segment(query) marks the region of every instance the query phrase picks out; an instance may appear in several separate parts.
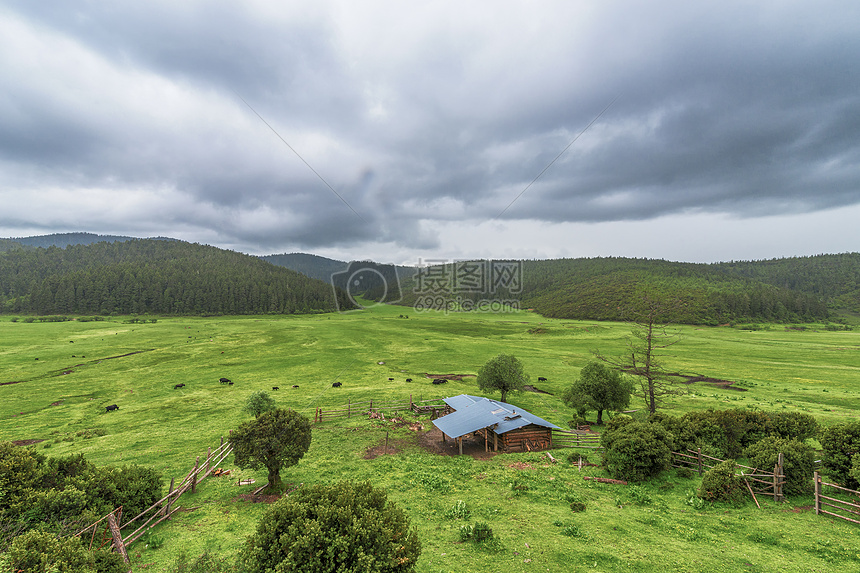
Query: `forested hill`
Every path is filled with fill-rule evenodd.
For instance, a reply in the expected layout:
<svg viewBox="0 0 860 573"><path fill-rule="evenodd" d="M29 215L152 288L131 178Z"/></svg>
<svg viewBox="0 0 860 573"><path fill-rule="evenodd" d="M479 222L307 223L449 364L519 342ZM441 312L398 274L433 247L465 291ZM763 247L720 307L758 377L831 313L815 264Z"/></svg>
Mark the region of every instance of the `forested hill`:
<svg viewBox="0 0 860 573"><path fill-rule="evenodd" d="M820 294L807 287L815 282L811 278L790 288L779 284L774 275L748 276L731 268L717 265L672 262L660 260L610 257L535 261L523 261L520 268L521 290L517 293L488 281L484 292L474 293L450 291L454 299L476 301L481 299L500 300L518 300L521 308L531 308L547 317L599 320L629 320L631 308L644 296L680 302L666 319L678 323L701 324L721 324L733 322L778 321L802 322L832 318L827 305L843 305L842 298L858 287L858 282L849 282L829 294ZM425 290L412 277L402 281L403 304L412 305L421 300ZM447 271L437 271L437 276L455 277L456 267L448 267Z"/></svg>
<svg viewBox="0 0 860 573"><path fill-rule="evenodd" d="M330 283L332 274L342 272L348 269L348 263L312 254L298 253L291 253L289 254L276 254L259 257L272 264L290 269L303 274L309 277L318 279Z"/></svg>
<svg viewBox="0 0 860 573"><path fill-rule="evenodd" d="M136 239L135 237L114 235L101 235L83 232L76 232L74 233L58 233L46 235L33 236L17 238L12 238L11 240L26 246L47 248L51 246L62 247L66 247L70 245L86 245L101 242L122 242Z"/></svg>
<svg viewBox="0 0 860 573"><path fill-rule="evenodd" d="M804 257L796 257L756 261L731 262L714 264L713 267L730 275L741 276L784 288L821 297L835 307L845 308L856 313L860 313L860 253L843 253L841 254L826 254Z"/></svg>
<svg viewBox="0 0 860 573"><path fill-rule="evenodd" d="M351 307L347 297L340 292L336 306L332 286L287 269L272 265L256 257L205 245L150 239L133 239L121 242L100 242L87 245L9 250L0 253L0 312L46 314L106 314L117 313L196 314L299 313L329 311Z"/></svg>

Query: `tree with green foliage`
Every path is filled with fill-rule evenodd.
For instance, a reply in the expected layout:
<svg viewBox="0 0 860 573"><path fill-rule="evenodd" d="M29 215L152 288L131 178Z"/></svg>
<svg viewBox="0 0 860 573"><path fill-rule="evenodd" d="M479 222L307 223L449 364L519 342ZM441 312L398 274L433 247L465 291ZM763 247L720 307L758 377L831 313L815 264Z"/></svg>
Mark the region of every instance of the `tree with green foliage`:
<svg viewBox="0 0 860 573"><path fill-rule="evenodd" d="M506 402L507 393L511 391L522 391L525 385L529 380L529 376L525 374L522 363L515 357L511 355L500 354L486 363L478 372L477 381L478 387L482 390L490 392L501 391L501 402Z"/></svg>
<svg viewBox="0 0 860 573"><path fill-rule="evenodd" d="M246 402L244 409L253 415L257 418L262 414L268 411L275 410L277 406L273 398L266 391L256 391L251 393Z"/></svg>
<svg viewBox="0 0 860 573"><path fill-rule="evenodd" d="M375 488L369 483L342 482L329 486L319 484L303 487L273 504L260 520L255 533L248 538L241 560L247 573L267 573L276 571L280 573L312 571L318 573L407 573L414 572L421 548L416 529L410 529L406 513L388 500L385 491Z"/></svg>
<svg viewBox="0 0 860 573"><path fill-rule="evenodd" d="M290 409L275 409L264 413L255 419L242 424L230 434L229 440L233 450L236 465L241 468L259 469L264 466L268 471L268 492L280 492L284 489L279 470L296 464L308 450L311 442L311 426L308 418Z"/></svg>
<svg viewBox="0 0 860 573"><path fill-rule="evenodd" d="M629 405L632 388L632 383L625 379L620 372L597 362L590 362L581 370L579 379L563 393L562 400L567 406L576 410L582 418L587 411L593 410L597 411L597 425L602 424L602 415L604 410L621 410Z"/></svg>

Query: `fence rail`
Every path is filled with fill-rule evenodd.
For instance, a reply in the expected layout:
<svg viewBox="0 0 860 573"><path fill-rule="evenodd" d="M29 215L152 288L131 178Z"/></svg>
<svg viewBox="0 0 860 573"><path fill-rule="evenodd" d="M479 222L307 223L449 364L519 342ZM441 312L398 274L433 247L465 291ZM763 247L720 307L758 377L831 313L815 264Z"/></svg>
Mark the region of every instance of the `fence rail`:
<svg viewBox="0 0 860 573"><path fill-rule="evenodd" d="M117 508L74 535L79 536L92 529L90 549L94 542L98 531L104 531L100 539L106 539L109 530L114 549L123 556L124 560L128 563L126 547L141 537L149 529L169 518L182 507L174 503L187 491L196 492L197 485L210 475L217 467L232 451L232 447L222 436L220 446L214 450L210 447L202 464L198 455L193 467L175 488L175 479L171 479L168 494L143 511L120 526L122 519L122 507ZM133 532L123 535L120 531L146 518Z"/></svg>
<svg viewBox="0 0 860 573"><path fill-rule="evenodd" d="M372 400L353 403L349 400L347 404L327 409L315 408L314 415L314 424L334 419L347 418L358 415L363 416L369 413L411 411L419 414L443 410L446 404L440 399L433 399L414 402L411 396L407 399L384 401L376 401Z"/></svg>
<svg viewBox="0 0 860 573"><path fill-rule="evenodd" d="M552 435L552 444L556 447L572 447L594 449L600 449L600 435L596 433L559 430L553 430Z"/></svg>
<svg viewBox="0 0 860 573"><path fill-rule="evenodd" d="M742 469L739 476L745 481L750 492L757 505L756 493L773 497L775 501L780 502L785 501L784 491L785 479L783 459L783 454L779 453L777 463L772 472L735 463L736 468ZM715 457L704 454L699 450L687 450L688 453L672 452L672 467L678 468L685 467L692 469L701 475L706 471L725 461ZM758 489L753 488L750 482L757 484Z"/></svg>
<svg viewBox="0 0 860 573"><path fill-rule="evenodd" d="M860 516L860 506L859 504L824 495L821 493L823 486L836 489L838 493L845 492L849 495L860 496L860 492L839 486L835 484L823 482L818 471L814 472L815 500L815 509L816 515L822 514L834 517L860 525L860 520L849 517L836 511L847 513L856 516ZM835 511L822 510L822 506L833 508Z"/></svg>

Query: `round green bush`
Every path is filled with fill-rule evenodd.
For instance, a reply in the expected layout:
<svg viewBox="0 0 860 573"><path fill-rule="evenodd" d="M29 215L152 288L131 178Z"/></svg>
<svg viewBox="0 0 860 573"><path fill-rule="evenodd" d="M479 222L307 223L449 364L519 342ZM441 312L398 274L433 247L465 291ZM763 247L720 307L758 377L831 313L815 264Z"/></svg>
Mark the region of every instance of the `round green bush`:
<svg viewBox="0 0 860 573"><path fill-rule="evenodd" d="M703 477L702 483L698 491L698 496L702 499L710 501L724 501L736 503L741 501L744 497L745 487L740 478L735 475L735 463L732 459L721 463L706 472Z"/></svg>
<svg viewBox="0 0 860 573"><path fill-rule="evenodd" d="M370 483L341 482L331 486L319 485L304 487L273 504L260 520L255 533L248 539L241 559L246 573L281 573L311 571L318 573L352 572L359 573L405 573L414 571L421 547L415 529L410 530L407 515L388 500L384 491L373 487Z"/></svg>
<svg viewBox="0 0 860 573"><path fill-rule="evenodd" d="M852 457L860 452L860 421L854 421L828 427L822 431L819 440L823 450L823 469L829 479L838 484L851 489L857 489L860 485L860 478L851 475L852 463Z"/></svg>
<svg viewBox="0 0 860 573"><path fill-rule="evenodd" d="M612 477L629 481L643 481L671 468L671 437L662 426L645 422L634 422L630 421L604 432L601 437L601 443L604 448L603 457L603 464ZM608 426L612 425L613 419Z"/></svg>
<svg viewBox="0 0 860 573"><path fill-rule="evenodd" d="M752 466L768 472L772 471L778 460L779 453L783 453L783 469L785 476L784 493L790 495L804 494L812 491L812 478L814 471L814 450L809 446L795 439L788 440L774 436L769 436L750 446L745 451L745 456L749 459Z"/></svg>

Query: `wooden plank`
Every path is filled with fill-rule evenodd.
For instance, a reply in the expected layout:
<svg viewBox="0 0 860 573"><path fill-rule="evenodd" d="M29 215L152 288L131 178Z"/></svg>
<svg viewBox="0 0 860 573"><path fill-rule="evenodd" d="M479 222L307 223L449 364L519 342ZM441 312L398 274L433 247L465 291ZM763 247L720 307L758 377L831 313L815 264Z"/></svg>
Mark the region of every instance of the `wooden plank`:
<svg viewBox="0 0 860 573"><path fill-rule="evenodd" d="M856 520L840 515L830 512L821 509L820 513L823 514L832 516L841 519L848 521L853 523L860 524L860 521Z"/></svg>

